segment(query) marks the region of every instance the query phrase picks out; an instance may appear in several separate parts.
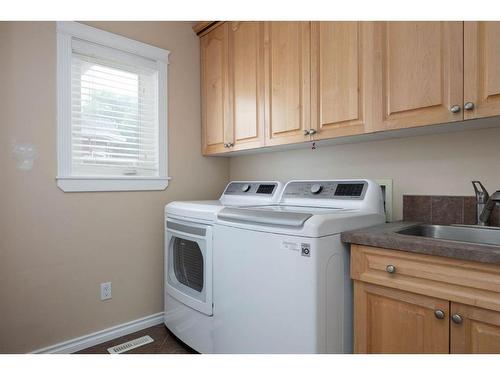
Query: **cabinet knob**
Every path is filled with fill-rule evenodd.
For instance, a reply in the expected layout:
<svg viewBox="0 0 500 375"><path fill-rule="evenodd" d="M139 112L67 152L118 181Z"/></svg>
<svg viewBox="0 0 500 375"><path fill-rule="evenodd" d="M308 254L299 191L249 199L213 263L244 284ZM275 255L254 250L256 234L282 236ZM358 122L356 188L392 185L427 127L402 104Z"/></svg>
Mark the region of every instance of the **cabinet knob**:
<svg viewBox="0 0 500 375"><path fill-rule="evenodd" d="M439 309L437 310L435 310L435 314L436 318L442 320L440 319L444 319L445 315L444 311Z"/></svg>
<svg viewBox="0 0 500 375"><path fill-rule="evenodd" d="M318 132L314 129L310 129L309 132L310 135L313 135L317 133Z"/></svg>
<svg viewBox="0 0 500 375"><path fill-rule="evenodd" d="M310 130L309 129L305 129L304 131L304 135L306 136L310 135Z"/></svg>
<svg viewBox="0 0 500 375"><path fill-rule="evenodd" d="M461 315L457 314L453 314L452 317L452 321L456 324L461 324L463 321L463 317L462 319Z"/></svg>
<svg viewBox="0 0 500 375"><path fill-rule="evenodd" d="M234 146L234 143L228 143L228 146L229 148Z"/></svg>
<svg viewBox="0 0 500 375"><path fill-rule="evenodd" d="M464 105L464 109L468 111L473 110L474 108L474 103L472 102L466 102Z"/></svg>
<svg viewBox="0 0 500 375"><path fill-rule="evenodd" d="M456 113L460 112L461 108L459 105L452 105L450 109L450 110L452 113Z"/></svg>
<svg viewBox="0 0 500 375"><path fill-rule="evenodd" d="M392 274L396 272L396 267L393 265L388 265L387 264L386 269L387 272Z"/></svg>

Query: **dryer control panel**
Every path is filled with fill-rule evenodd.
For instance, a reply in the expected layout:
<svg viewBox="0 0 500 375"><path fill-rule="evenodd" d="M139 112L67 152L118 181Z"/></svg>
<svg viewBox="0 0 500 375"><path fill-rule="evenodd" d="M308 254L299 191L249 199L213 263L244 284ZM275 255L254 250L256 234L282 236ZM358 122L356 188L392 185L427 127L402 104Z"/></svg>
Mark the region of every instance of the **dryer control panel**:
<svg viewBox="0 0 500 375"><path fill-rule="evenodd" d="M265 205L278 203L284 186L279 181L232 181L227 186L220 198L220 202L224 205L245 205L249 206L254 205Z"/></svg>
<svg viewBox="0 0 500 375"><path fill-rule="evenodd" d="M272 196L275 191L277 190L278 184L274 182L265 183L245 182L231 182L226 188L223 194L226 195L246 195L244 196L253 195L265 195Z"/></svg>

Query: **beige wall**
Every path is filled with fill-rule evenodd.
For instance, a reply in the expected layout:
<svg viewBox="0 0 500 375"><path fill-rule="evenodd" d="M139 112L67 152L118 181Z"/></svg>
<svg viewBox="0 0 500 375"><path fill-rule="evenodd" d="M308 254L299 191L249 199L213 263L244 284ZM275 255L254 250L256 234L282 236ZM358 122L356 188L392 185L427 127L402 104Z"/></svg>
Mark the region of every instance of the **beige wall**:
<svg viewBox="0 0 500 375"><path fill-rule="evenodd" d="M393 178L393 218L397 220L402 218L402 194L473 195L471 179L480 179L491 192L500 189L499 143L500 137L500 128L458 132L353 144L332 146L320 146L315 150L303 149L235 157L230 160L230 179L280 179L284 181L295 178L386 178Z"/></svg>
<svg viewBox="0 0 500 375"><path fill-rule="evenodd" d="M321 146L316 150L304 149L258 154L231 158L203 158L200 154L200 91L198 38L192 33L190 24L177 22L95 22L91 25L170 50L169 83L169 167L172 180L166 192L64 193L57 188L54 179L56 172L55 23L0 23L0 352L26 352L151 314L162 311L163 242L162 217L164 204L172 200L215 198L229 179L354 178L393 178L395 219L401 218L402 194L472 194L470 179L480 178L491 191L500 188L500 177L497 152L500 129L479 130L336 146ZM14 140L33 143L37 147L39 156L32 171L24 172L17 170L11 154L11 144ZM104 281L113 281L113 300L103 302L99 301L99 284Z"/></svg>
<svg viewBox="0 0 500 375"><path fill-rule="evenodd" d="M0 22L0 353L29 351L155 313L163 310L162 282L163 272L163 206L171 200L216 198L228 179L228 160L220 158L203 158L200 153L200 104L199 43L188 22L94 22L94 26L172 51L169 68L169 170L172 180L167 190L159 192L87 193L64 193L56 187L56 66L55 23L16 22L12 23ZM33 170L26 172L17 170L11 155L11 144L14 140L33 143L37 147L39 155ZM99 301L99 283L110 280L113 284L113 299L105 302Z"/></svg>

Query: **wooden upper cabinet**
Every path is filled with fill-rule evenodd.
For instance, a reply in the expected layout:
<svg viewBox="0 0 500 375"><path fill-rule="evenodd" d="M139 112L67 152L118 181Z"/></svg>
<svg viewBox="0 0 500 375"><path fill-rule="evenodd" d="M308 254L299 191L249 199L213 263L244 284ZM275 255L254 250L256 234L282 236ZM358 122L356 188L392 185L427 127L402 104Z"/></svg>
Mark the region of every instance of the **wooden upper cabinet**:
<svg viewBox="0 0 500 375"><path fill-rule="evenodd" d="M472 103L474 108L467 110L470 107L464 105L465 109L464 114L465 119L479 118L500 115L500 47L499 43L500 37L500 22L465 22L464 27L464 69L465 73L464 88L464 103Z"/></svg>
<svg viewBox="0 0 500 375"><path fill-rule="evenodd" d="M372 41L374 22L312 22L311 27L311 124L311 128L316 130L315 139L322 139L363 133L366 122L372 122L370 109L371 97L370 93L373 80L373 67L374 61Z"/></svg>
<svg viewBox="0 0 500 375"><path fill-rule="evenodd" d="M450 344L451 353L474 354L500 353L500 312L480 308L452 302L451 305L452 322L450 323L451 333L451 346ZM458 316L459 320L453 319L454 315Z"/></svg>
<svg viewBox="0 0 500 375"><path fill-rule="evenodd" d="M355 353L404 353L413 354L449 353L449 302L444 300L371 284L355 281L354 286L354 335L355 339L354 348ZM442 320L435 317L438 309L444 314Z"/></svg>
<svg viewBox="0 0 500 375"><path fill-rule="evenodd" d="M265 82L265 100L266 132L265 145L272 145L307 141L311 137L304 135L305 130L310 130L310 22L264 22Z"/></svg>
<svg viewBox="0 0 500 375"><path fill-rule="evenodd" d="M227 45L228 37L228 24L223 24L201 37L201 69L202 91L202 130L203 154L219 153L229 151L224 145L232 140L231 127L227 125L230 120L229 110L228 93Z"/></svg>
<svg viewBox="0 0 500 375"><path fill-rule="evenodd" d="M463 88L463 22L376 22L372 45L378 58L375 63L374 100L373 112L376 119L368 130L376 131L442 123L462 120ZM452 112L452 106L458 106L458 112Z"/></svg>
<svg viewBox="0 0 500 375"><path fill-rule="evenodd" d="M231 116L230 122L232 138L230 151L259 147L264 144L264 105L263 62L263 22L229 22L229 58L228 62L229 70L229 97Z"/></svg>
<svg viewBox="0 0 500 375"><path fill-rule="evenodd" d="M239 22L205 23L201 34L203 154L216 154L259 147L286 144L443 123L500 115L500 22Z"/></svg>

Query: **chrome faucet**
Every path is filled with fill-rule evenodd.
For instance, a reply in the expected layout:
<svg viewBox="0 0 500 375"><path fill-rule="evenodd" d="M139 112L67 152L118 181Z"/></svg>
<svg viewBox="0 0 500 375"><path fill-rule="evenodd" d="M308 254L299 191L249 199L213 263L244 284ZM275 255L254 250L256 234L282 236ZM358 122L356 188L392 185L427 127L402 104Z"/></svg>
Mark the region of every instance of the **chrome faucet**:
<svg viewBox="0 0 500 375"><path fill-rule="evenodd" d="M480 181L472 181L476 197L477 213L477 225L486 226L489 222L491 214L496 204L500 204L500 190L498 190L490 196L485 188Z"/></svg>

